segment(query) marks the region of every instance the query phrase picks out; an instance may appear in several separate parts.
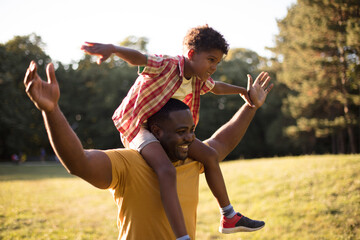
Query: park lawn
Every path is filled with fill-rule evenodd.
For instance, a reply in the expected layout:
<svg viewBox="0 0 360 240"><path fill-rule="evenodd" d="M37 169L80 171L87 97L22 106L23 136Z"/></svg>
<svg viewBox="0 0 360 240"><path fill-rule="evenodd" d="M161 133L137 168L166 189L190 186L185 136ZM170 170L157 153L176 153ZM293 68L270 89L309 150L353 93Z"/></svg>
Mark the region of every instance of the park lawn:
<svg viewBox="0 0 360 240"><path fill-rule="evenodd" d="M252 218L264 220L266 224L265 228L257 232L226 235L218 233L219 215L218 207L207 186L203 176L201 176L197 226L197 239L277 239L317 239L360 239L360 155L325 155L321 156L309 156L232 161L221 164L231 201L235 209ZM68 174L62 166L52 164L15 166L11 165L0 165L0 239L6 240L13 239L117 239L116 216L118 212L109 191L99 190L82 180Z"/></svg>

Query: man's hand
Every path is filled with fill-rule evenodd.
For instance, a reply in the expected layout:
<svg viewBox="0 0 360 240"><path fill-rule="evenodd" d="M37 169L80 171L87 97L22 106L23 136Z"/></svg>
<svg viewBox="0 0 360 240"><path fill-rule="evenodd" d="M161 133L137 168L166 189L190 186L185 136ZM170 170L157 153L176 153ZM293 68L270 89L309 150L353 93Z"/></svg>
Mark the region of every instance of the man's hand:
<svg viewBox="0 0 360 240"><path fill-rule="evenodd" d="M88 54L93 55L98 57L97 62L97 64L100 64L108 59L114 52L114 46L111 44L103 44L99 43L85 42L85 44L81 46L81 50Z"/></svg>
<svg viewBox="0 0 360 240"><path fill-rule="evenodd" d="M263 104L264 103L269 92L270 92L274 85L272 83L269 87L270 79L270 77L267 72L261 72L256 79L254 83L251 75L248 74L248 90L251 100L251 101L256 108L260 108Z"/></svg>
<svg viewBox="0 0 360 240"><path fill-rule="evenodd" d="M48 63L46 71L47 75L47 82L42 80L37 73L37 67L35 62L32 60L26 72L24 80L24 84L26 89L26 93L33 102L38 109L42 111L49 112L53 111L56 106L57 106L60 95L60 92L57 80L56 80L54 67L52 63Z"/></svg>
<svg viewBox="0 0 360 240"><path fill-rule="evenodd" d="M243 91L242 89L239 94L247 104L251 107L255 107L255 106L252 102L248 91L244 88L243 87Z"/></svg>

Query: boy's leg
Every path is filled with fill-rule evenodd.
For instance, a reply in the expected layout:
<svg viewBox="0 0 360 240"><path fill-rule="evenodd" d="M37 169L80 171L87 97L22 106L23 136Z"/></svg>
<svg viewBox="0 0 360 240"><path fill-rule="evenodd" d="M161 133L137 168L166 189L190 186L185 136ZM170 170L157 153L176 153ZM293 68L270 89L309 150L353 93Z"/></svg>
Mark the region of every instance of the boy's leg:
<svg viewBox="0 0 360 240"><path fill-rule="evenodd" d="M209 187L216 199L218 203L221 208L228 206L230 203L222 173L219 164L218 160L217 153L214 149L209 146L205 145L204 143L197 139L196 138L189 148L189 157L197 161L201 162L204 166L205 172L205 176Z"/></svg>
<svg viewBox="0 0 360 240"><path fill-rule="evenodd" d="M154 170L158 177L159 182L161 199L163 204L164 209L170 224L176 237L178 238L187 235L187 233L184 219L177 193L176 176L176 172L175 168L172 164L166 153L159 142L152 142L141 149L141 154L149 166Z"/></svg>
<svg viewBox="0 0 360 240"><path fill-rule="evenodd" d="M225 233L231 233L243 231L255 231L260 229L266 224L261 221L252 220L240 214L235 212L230 202L227 192L226 187L222 173L219 164L217 152L211 147L206 145L198 139L194 139L196 140L190 145L189 152L189 157L204 164L205 176L210 189L217 200L220 207L220 211L223 216L219 230L220 232Z"/></svg>

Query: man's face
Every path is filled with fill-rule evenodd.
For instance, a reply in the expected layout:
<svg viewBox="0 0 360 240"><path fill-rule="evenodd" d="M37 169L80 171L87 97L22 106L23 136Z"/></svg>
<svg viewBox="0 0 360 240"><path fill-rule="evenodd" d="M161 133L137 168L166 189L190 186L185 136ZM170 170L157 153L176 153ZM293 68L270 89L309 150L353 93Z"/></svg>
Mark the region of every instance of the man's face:
<svg viewBox="0 0 360 240"><path fill-rule="evenodd" d="M161 129L158 138L161 144L171 161L185 160L188 156L189 145L194 141L195 137L194 130L195 126L193 120L190 110L180 110L169 113L169 120L165 121L160 127Z"/></svg>
<svg viewBox="0 0 360 240"><path fill-rule="evenodd" d="M216 70L218 65L221 61L224 55L222 51L218 49L214 49L208 51L194 52L191 57L190 60L191 67L195 75L197 75L202 81L206 81Z"/></svg>

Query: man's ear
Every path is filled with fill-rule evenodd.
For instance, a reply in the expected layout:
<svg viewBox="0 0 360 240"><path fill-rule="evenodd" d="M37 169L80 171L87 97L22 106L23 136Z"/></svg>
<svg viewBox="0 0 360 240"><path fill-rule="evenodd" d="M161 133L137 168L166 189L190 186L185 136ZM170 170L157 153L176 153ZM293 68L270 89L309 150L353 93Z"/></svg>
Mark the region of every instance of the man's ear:
<svg viewBox="0 0 360 240"><path fill-rule="evenodd" d="M156 124L152 124L150 128L150 132L158 139L160 139L161 135L162 137L163 132L161 128Z"/></svg>

